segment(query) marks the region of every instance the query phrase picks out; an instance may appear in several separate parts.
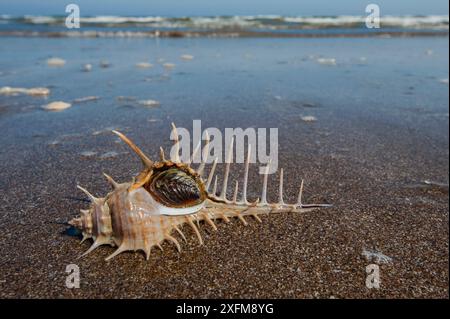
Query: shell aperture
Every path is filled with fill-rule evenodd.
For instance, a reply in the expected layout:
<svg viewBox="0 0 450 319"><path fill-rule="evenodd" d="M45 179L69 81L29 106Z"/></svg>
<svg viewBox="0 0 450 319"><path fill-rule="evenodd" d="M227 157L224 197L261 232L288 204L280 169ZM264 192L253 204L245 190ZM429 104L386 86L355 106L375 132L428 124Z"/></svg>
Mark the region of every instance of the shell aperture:
<svg viewBox="0 0 450 319"><path fill-rule="evenodd" d="M166 206L171 207L187 207L196 206L205 200L205 196L203 188L200 181L193 176L178 167L172 167L155 173L155 175L151 180L147 187L145 187L153 196L157 201Z"/></svg>

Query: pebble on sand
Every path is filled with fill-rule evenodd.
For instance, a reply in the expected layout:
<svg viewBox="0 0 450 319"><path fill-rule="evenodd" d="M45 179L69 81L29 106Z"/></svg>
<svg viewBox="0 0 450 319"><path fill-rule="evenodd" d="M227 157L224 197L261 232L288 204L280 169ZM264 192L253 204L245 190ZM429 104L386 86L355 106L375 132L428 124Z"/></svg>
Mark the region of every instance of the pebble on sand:
<svg viewBox="0 0 450 319"><path fill-rule="evenodd" d="M7 87L4 87L0 88L0 95L12 95L23 94L35 96L46 96L50 94L50 90L47 88L39 87L27 89L25 88L16 88L5 86Z"/></svg>
<svg viewBox="0 0 450 319"><path fill-rule="evenodd" d="M317 121L317 118L314 116L301 116L301 120L305 122L313 122Z"/></svg>
<svg viewBox="0 0 450 319"><path fill-rule="evenodd" d="M90 72L92 69L92 64L84 64L82 68L82 71L86 72Z"/></svg>
<svg viewBox="0 0 450 319"><path fill-rule="evenodd" d="M149 100L141 100L137 102L138 104L149 107L155 107L160 105L160 102L155 100L147 99Z"/></svg>
<svg viewBox="0 0 450 319"><path fill-rule="evenodd" d="M50 111L62 111L72 106L70 105L72 104L61 101L55 101L41 107L44 109Z"/></svg>
<svg viewBox="0 0 450 319"><path fill-rule="evenodd" d="M140 63L136 63L136 67L139 68L144 68L142 69L149 68L153 67L154 66L150 63L146 62L138 62Z"/></svg>
<svg viewBox="0 0 450 319"><path fill-rule="evenodd" d="M326 65L336 65L336 59L334 58L319 58L316 60L319 64Z"/></svg>
<svg viewBox="0 0 450 319"><path fill-rule="evenodd" d="M66 62L65 60L60 58L55 57L53 58L49 58L47 61L47 65L49 66L56 67L60 67L64 66Z"/></svg>
<svg viewBox="0 0 450 319"><path fill-rule="evenodd" d="M163 67L167 69L171 69L175 68L175 64L173 63L165 63L164 62Z"/></svg>
<svg viewBox="0 0 450 319"><path fill-rule="evenodd" d="M181 59L187 61L193 60L194 58L194 56L193 55L185 54L183 55L181 55Z"/></svg>
<svg viewBox="0 0 450 319"><path fill-rule="evenodd" d="M100 67L103 68L107 68L111 66L111 63L105 60L101 60L103 61L100 61Z"/></svg>

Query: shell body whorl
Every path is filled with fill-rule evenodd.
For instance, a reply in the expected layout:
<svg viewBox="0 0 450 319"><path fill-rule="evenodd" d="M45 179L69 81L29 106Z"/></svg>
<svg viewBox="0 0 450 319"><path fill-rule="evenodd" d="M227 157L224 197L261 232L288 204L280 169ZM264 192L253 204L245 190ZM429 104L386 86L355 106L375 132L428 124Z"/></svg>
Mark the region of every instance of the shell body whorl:
<svg viewBox="0 0 450 319"><path fill-rule="evenodd" d="M174 222L176 226L176 218L172 217L164 216L160 214L160 205L143 187L132 190L123 189L114 191L109 197L107 202L110 208L112 226L114 235L113 239L116 245L122 250L142 250L148 256L152 247L160 243L166 239L167 235L172 232Z"/></svg>

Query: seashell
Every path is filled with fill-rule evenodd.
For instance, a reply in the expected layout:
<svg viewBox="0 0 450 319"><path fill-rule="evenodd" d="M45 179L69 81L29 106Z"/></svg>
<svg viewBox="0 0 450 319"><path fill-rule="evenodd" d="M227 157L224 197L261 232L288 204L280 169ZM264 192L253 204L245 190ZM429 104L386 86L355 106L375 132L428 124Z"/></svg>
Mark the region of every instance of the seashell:
<svg viewBox="0 0 450 319"><path fill-rule="evenodd" d="M190 165L200 147L195 148L190 160L186 163L180 162L178 134L173 123L173 134L176 138L174 146L175 150L173 158L166 159L162 148L160 148L160 162L154 162L126 136L117 131L112 131L138 155L142 162L144 168L131 182L117 183L108 175L104 174L109 183L112 187L112 191L102 198L97 198L80 186L77 187L91 199L90 209L81 210L81 215L69 221L70 225L79 229L83 236L82 241L92 237L94 243L82 256L86 255L102 245L108 245L118 247L106 260L110 259L125 251L143 251L148 261L152 249L156 247L160 249L163 241L168 241L174 244L178 251L182 251L177 236L187 241L182 229L185 226L191 227L201 246L204 242L199 229L205 223L214 230L217 230L216 220L227 222L235 216L245 225L249 224L245 217L252 216L256 221L261 222L260 215L287 212L306 212L323 207L330 207L330 204L306 204L302 203L303 179L300 184L298 199L295 204L286 204L283 199L283 168L280 172L279 200L276 204L267 202L268 165L264 175L261 198L251 202L247 198L249 163L251 156L251 146L248 146L242 193L238 200L239 185L236 180L233 199L226 198L231 158L226 161L221 193L217 195L216 189L218 180L215 174L217 158L214 160L208 176L204 175L205 166L208 161L210 136L206 136L206 144L202 151L202 163L195 169ZM234 140L231 141L230 150L232 150Z"/></svg>

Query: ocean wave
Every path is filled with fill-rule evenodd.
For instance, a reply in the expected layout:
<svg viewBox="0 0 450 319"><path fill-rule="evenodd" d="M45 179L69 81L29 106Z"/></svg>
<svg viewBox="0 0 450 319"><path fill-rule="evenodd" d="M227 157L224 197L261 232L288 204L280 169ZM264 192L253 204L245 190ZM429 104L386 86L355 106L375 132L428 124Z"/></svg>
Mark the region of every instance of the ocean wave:
<svg viewBox="0 0 450 319"><path fill-rule="evenodd" d="M287 29L356 28L364 26L366 16L360 16L295 16L263 15L255 15L253 16L220 16L188 17L134 16L103 16L81 17L80 23L88 26L109 27L134 26L175 29L185 28L190 29L224 29L229 28L252 29L276 29L280 30ZM421 29L448 29L449 25L449 15L430 15L428 16L382 16L380 19L381 26L388 27ZM63 25L65 20L65 16L33 16L29 15L18 17L6 15L0 15L0 23L39 25Z"/></svg>

